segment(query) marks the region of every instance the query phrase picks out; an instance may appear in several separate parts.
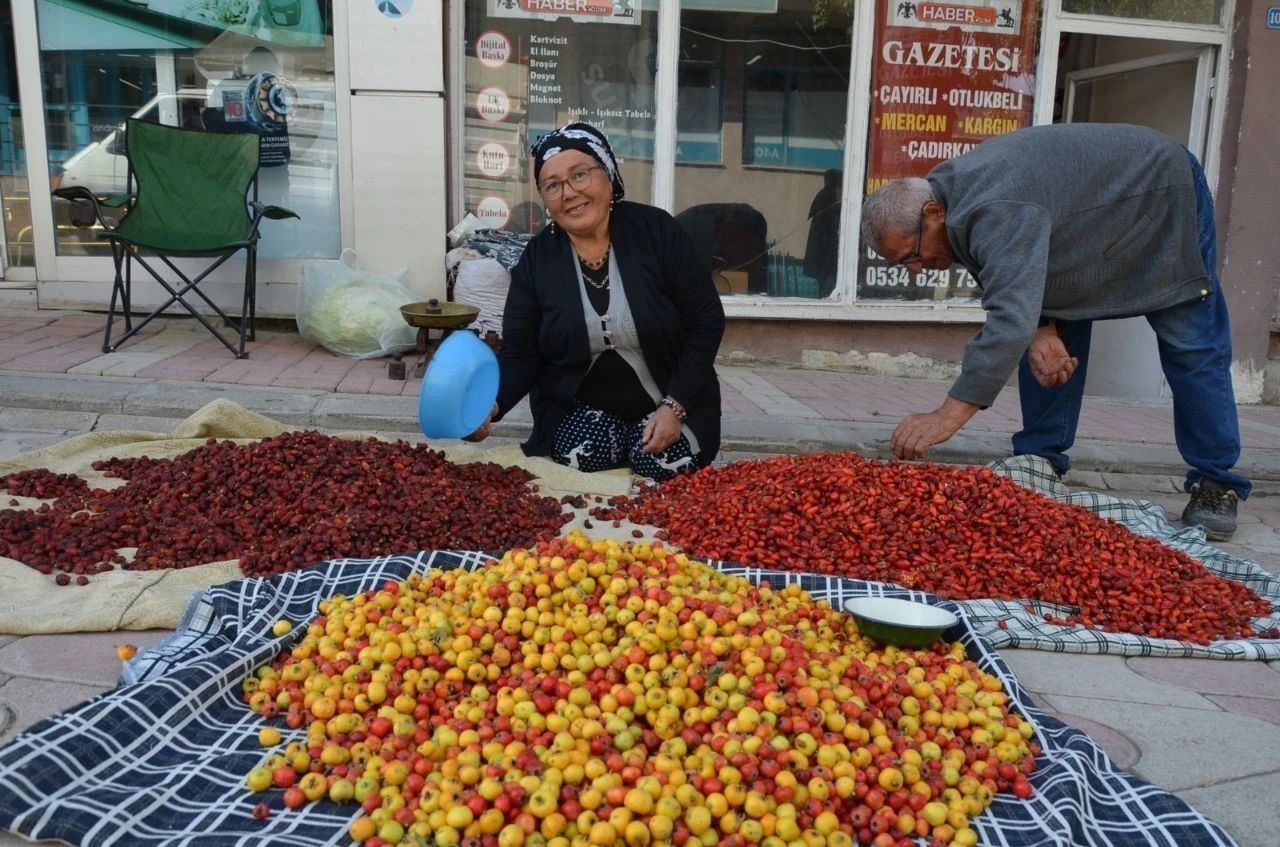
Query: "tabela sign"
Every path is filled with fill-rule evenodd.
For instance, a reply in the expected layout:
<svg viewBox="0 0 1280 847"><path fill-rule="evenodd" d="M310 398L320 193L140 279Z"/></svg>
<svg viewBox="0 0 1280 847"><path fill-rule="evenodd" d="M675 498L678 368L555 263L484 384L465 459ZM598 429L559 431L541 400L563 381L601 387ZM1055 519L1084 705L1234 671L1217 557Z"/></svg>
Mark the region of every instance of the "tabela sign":
<svg viewBox="0 0 1280 847"><path fill-rule="evenodd" d="M1267 12L1266 27L1270 29L1280 29L1280 7L1270 7Z"/></svg>

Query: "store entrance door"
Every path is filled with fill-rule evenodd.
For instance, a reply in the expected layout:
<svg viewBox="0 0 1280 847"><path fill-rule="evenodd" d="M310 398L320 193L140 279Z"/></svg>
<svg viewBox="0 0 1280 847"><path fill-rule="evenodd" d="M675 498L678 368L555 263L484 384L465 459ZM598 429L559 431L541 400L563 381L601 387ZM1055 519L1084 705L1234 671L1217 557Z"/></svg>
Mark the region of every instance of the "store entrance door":
<svg viewBox="0 0 1280 847"><path fill-rule="evenodd" d="M1184 143L1200 160L1204 161L1207 120L1212 93L1215 46L1179 44L1162 40L1073 34L1062 63L1062 122L1120 122L1150 126ZM1168 398L1168 389L1161 370L1155 336L1143 317L1100 322L1094 325L1090 360L1099 365L1088 370L1085 390L1088 395L1152 400Z"/></svg>

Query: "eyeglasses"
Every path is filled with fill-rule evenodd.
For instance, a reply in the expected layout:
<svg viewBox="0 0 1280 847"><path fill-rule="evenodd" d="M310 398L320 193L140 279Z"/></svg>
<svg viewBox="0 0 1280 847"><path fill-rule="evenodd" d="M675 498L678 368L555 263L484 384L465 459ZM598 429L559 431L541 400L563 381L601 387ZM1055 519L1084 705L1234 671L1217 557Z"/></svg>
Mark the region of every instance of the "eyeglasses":
<svg viewBox="0 0 1280 847"><path fill-rule="evenodd" d="M911 253L895 261L894 264L899 265L904 265L922 261L923 257L920 252L922 241L924 220L924 213L926 204L921 207L920 213L915 247Z"/></svg>
<svg viewBox="0 0 1280 847"><path fill-rule="evenodd" d="M549 199L561 196L566 182L576 190L582 190L588 185L594 171L601 170L600 166L588 166L572 171L566 180L549 180L544 182L539 186L539 190L543 197Z"/></svg>

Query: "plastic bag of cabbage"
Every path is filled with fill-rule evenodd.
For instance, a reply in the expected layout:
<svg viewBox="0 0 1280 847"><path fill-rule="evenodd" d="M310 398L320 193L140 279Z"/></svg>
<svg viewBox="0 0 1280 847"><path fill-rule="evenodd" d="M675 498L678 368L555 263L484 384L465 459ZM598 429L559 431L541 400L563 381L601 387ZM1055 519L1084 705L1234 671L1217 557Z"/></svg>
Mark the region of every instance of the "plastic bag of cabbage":
<svg viewBox="0 0 1280 847"><path fill-rule="evenodd" d="M347 248L337 263L311 264L304 266L297 296L296 319L300 336L344 357L363 359L407 352L415 347L417 330L406 323L399 310L401 306L419 299L404 284L408 271L407 267L390 276L377 275L365 271L354 251Z"/></svg>

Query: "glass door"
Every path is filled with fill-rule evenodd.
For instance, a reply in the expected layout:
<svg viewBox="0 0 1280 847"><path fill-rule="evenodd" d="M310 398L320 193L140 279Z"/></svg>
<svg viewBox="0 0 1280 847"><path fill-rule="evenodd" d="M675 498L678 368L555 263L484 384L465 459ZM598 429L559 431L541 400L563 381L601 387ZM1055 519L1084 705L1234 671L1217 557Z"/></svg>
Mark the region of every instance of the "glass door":
<svg viewBox="0 0 1280 847"><path fill-rule="evenodd" d="M1203 159L1209 103L1212 95L1212 70L1215 47L1199 46L1067 72L1062 122L1131 122L1153 127L1181 140L1199 158ZM1104 48L1133 50L1139 45L1112 44L1116 42L1151 42L1144 39L1111 38L1098 38Z"/></svg>
<svg viewBox="0 0 1280 847"><path fill-rule="evenodd" d="M1213 72L1217 47L1182 44L1153 39L1073 34L1067 37L1062 76L1060 122L1121 122L1152 127L1184 143L1201 161L1205 160L1208 117L1214 90ZM1111 365L1088 370L1085 393L1096 396L1163 400L1168 395L1154 334L1143 317L1097 322L1093 328L1091 359Z"/></svg>
<svg viewBox="0 0 1280 847"><path fill-rule="evenodd" d="M0 279L4 278L6 269L13 266L32 266L34 262L31 241L29 194L23 138L11 2L0 2L0 212L4 224L0 228Z"/></svg>

